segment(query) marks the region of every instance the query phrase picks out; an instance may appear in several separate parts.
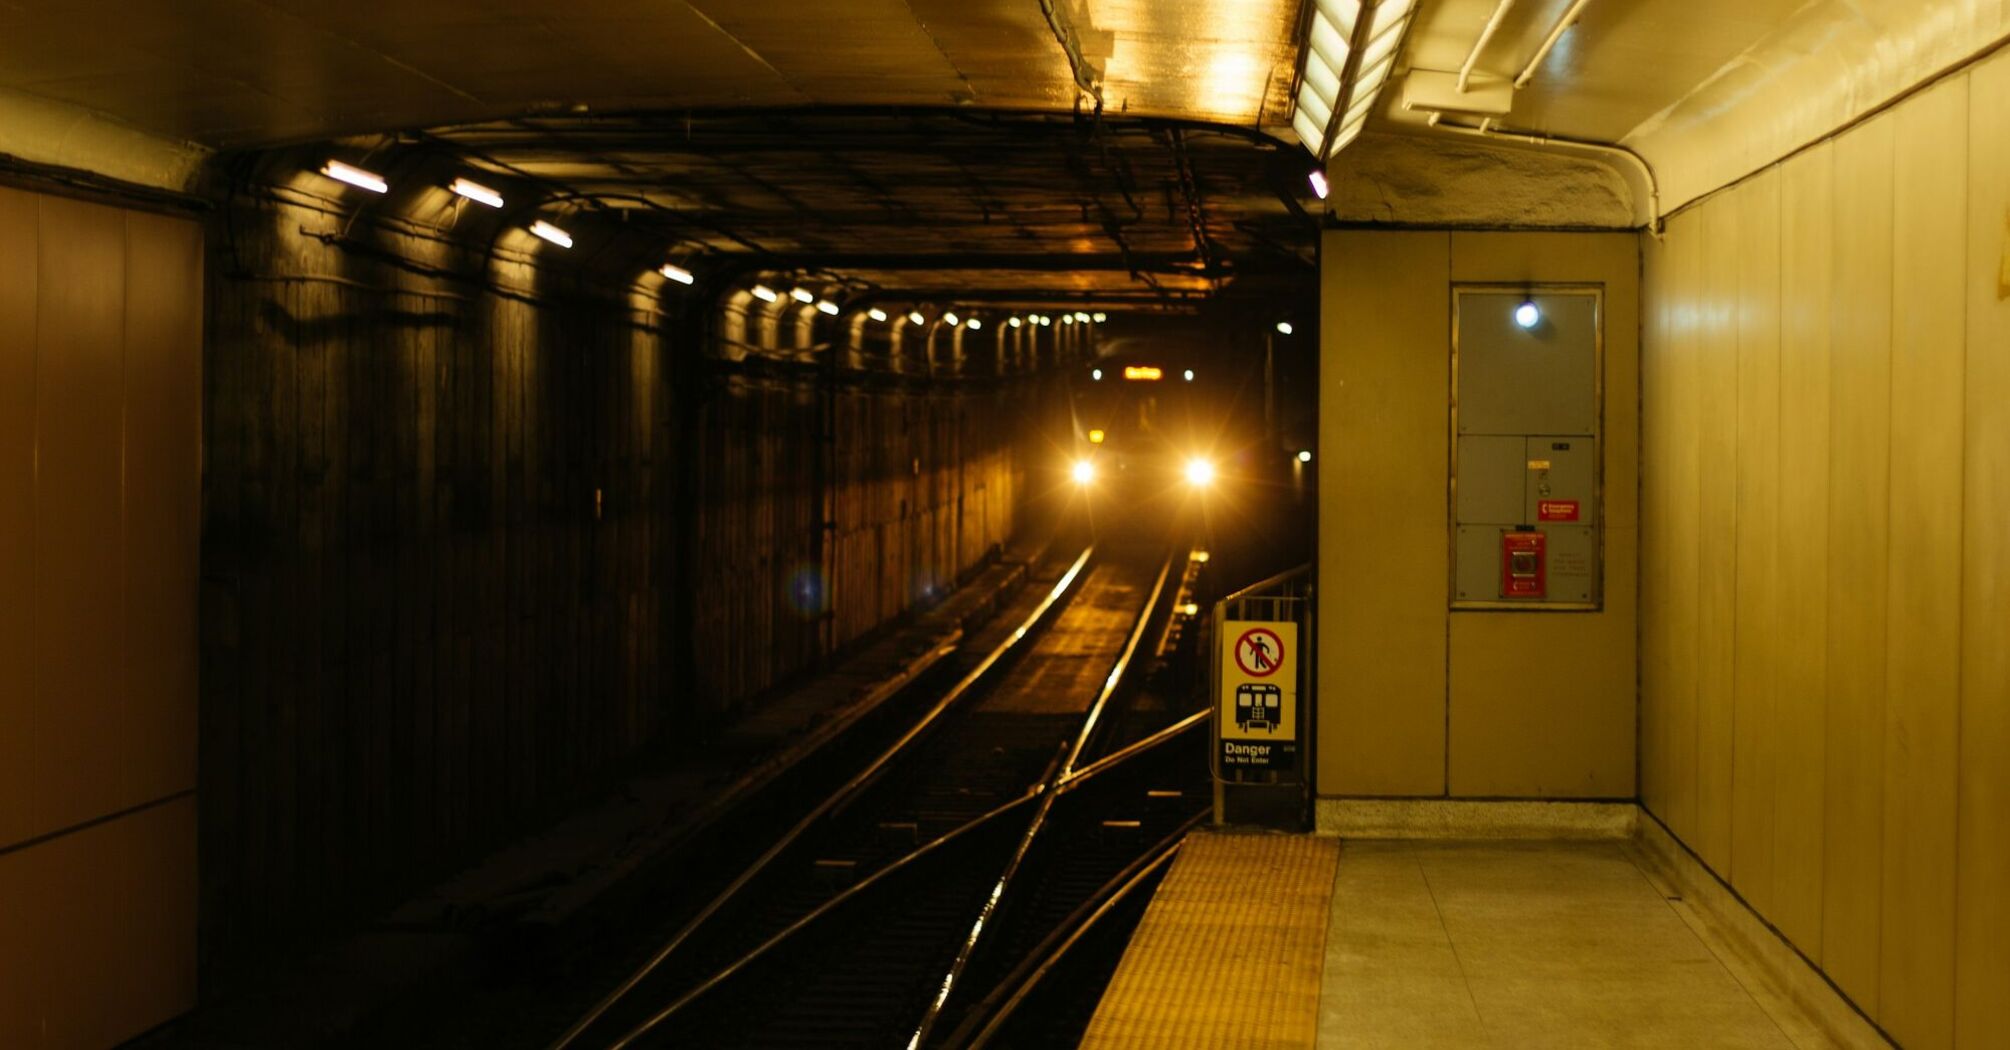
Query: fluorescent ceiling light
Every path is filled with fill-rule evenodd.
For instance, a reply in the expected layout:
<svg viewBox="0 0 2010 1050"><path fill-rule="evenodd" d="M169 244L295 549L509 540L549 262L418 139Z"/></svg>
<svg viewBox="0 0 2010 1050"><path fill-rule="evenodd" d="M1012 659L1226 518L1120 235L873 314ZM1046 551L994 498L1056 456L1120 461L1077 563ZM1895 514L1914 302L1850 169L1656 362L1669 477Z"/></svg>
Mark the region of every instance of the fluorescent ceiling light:
<svg viewBox="0 0 2010 1050"><path fill-rule="evenodd" d="M374 173L334 160L328 160L320 171L322 175L353 186L381 194L387 192L388 186L384 179Z"/></svg>
<svg viewBox="0 0 2010 1050"><path fill-rule="evenodd" d="M876 307L868 310L867 316L874 322L884 322L888 319L888 315L882 310Z"/></svg>
<svg viewBox="0 0 2010 1050"><path fill-rule="evenodd" d="M543 220L537 220L530 226L529 231L538 237L563 248L571 248L574 243L572 236L566 231Z"/></svg>
<svg viewBox="0 0 2010 1050"><path fill-rule="evenodd" d="M465 178L457 178L448 186L452 192L464 198L476 201L493 208L501 208L504 204L504 199L497 191Z"/></svg>
<svg viewBox="0 0 2010 1050"><path fill-rule="evenodd" d="M690 285L694 283L695 278L691 271L673 264L665 264L658 270L664 277L681 284Z"/></svg>
<svg viewBox="0 0 2010 1050"><path fill-rule="evenodd" d="M789 293L792 299L800 303L809 304L816 301L816 296L809 291L801 287L795 287Z"/></svg>
<svg viewBox="0 0 2010 1050"><path fill-rule="evenodd" d="M829 300L820 300L816 302L816 309L821 313L828 315L835 315L839 313L839 307L833 302Z"/></svg>
<svg viewBox="0 0 2010 1050"><path fill-rule="evenodd" d="M1323 161L1359 135L1393 67L1414 14L1414 0L1315 0L1313 14L1300 49L1299 82L1291 124L1301 143L1315 157Z"/></svg>
<svg viewBox="0 0 2010 1050"><path fill-rule="evenodd" d="M779 297L776 292L764 285L755 285L750 292L757 298L768 303L775 303Z"/></svg>

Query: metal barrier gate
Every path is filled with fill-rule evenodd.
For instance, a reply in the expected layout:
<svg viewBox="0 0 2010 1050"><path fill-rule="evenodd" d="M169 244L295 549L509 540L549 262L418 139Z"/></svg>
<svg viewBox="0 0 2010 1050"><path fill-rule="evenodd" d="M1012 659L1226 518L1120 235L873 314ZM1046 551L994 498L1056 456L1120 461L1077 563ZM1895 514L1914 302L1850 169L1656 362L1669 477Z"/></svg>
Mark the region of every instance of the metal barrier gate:
<svg viewBox="0 0 2010 1050"><path fill-rule="evenodd" d="M1212 610L1212 723L1210 763L1214 778L1214 822L1304 830L1311 817L1310 758L1315 703L1311 703L1315 678L1312 566L1307 564L1266 579L1219 600Z"/></svg>

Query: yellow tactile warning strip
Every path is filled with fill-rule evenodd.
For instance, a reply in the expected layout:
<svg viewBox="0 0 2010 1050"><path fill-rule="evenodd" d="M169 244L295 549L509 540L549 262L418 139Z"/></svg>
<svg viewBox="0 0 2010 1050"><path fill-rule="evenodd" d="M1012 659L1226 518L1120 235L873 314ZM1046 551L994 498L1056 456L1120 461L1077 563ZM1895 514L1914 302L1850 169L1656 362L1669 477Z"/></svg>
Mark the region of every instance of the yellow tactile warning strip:
<svg viewBox="0 0 2010 1050"><path fill-rule="evenodd" d="M1190 836L1161 884L1091 1022L1081 1046L1087 1048L1311 1048L1316 1040L1322 962L1340 840L1298 835L1197 833Z"/></svg>

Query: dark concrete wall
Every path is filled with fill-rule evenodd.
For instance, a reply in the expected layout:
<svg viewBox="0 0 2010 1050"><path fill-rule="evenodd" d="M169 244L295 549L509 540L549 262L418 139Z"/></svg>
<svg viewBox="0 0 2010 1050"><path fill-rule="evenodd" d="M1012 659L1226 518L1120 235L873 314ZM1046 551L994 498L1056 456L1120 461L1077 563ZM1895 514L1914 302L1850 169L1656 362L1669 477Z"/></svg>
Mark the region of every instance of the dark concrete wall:
<svg viewBox="0 0 2010 1050"><path fill-rule="evenodd" d="M767 367L710 353L710 309L634 287L642 250L611 242L560 260L508 233L358 210L324 179L283 184L237 172L212 225L205 387L201 799L203 954L211 978L409 894L549 818L633 766L704 736L718 711L749 705L952 582L1015 529L1021 499L1024 384L876 383L800 363Z"/></svg>

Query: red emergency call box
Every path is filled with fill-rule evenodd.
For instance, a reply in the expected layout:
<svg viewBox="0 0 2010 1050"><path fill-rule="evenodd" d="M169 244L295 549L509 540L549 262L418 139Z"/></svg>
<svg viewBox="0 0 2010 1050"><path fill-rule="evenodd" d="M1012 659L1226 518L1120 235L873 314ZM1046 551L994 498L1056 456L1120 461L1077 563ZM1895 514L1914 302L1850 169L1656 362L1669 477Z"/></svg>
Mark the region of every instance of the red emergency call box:
<svg viewBox="0 0 2010 1050"><path fill-rule="evenodd" d="M1500 594L1503 599L1542 599L1546 593L1546 535L1537 531L1515 531L1501 533L1501 585Z"/></svg>

